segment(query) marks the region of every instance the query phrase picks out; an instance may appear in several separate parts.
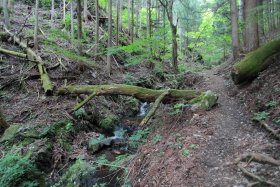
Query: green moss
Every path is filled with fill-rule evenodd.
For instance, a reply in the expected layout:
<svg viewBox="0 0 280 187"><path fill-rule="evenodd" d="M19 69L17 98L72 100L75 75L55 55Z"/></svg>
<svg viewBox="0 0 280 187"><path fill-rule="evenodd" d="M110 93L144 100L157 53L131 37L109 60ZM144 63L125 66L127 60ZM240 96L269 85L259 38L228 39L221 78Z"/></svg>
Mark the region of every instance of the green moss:
<svg viewBox="0 0 280 187"><path fill-rule="evenodd" d="M1 158L0 161L0 186L5 187L13 186L26 187L26 186L30 187L41 186L45 186L45 183L43 175L38 171L34 163L29 159L29 155L24 155L26 156L10 153L8 153L8 154Z"/></svg>
<svg viewBox="0 0 280 187"><path fill-rule="evenodd" d="M103 116L99 122L100 127L107 131L111 132L112 131L115 129L115 125L117 124L118 120L119 120L117 116L113 114L108 114L104 116L104 118Z"/></svg>
<svg viewBox="0 0 280 187"><path fill-rule="evenodd" d="M0 143L8 141L12 141L17 135L19 131L19 129L23 126L19 125L11 125L8 129L7 128L5 132L2 136L0 140Z"/></svg>
<svg viewBox="0 0 280 187"><path fill-rule="evenodd" d="M217 103L218 97L216 94L211 91L207 91L203 93L198 97L197 97L190 102L193 106L192 105L192 110L209 110Z"/></svg>
<svg viewBox="0 0 280 187"><path fill-rule="evenodd" d="M79 159L71 166L61 178L59 182L53 186L63 186L74 187L84 179L95 172L96 168L91 165L91 164Z"/></svg>
<svg viewBox="0 0 280 187"><path fill-rule="evenodd" d="M244 59L237 63L233 66L234 71L232 73L233 80L237 83L243 82L247 80L249 80L258 76L259 72L263 71L264 70L270 65L272 60L269 60L269 58L278 53L279 53L280 49L280 40L274 40L266 45L246 55Z"/></svg>
<svg viewBox="0 0 280 187"><path fill-rule="evenodd" d="M136 99L132 97L126 97L125 99L124 106L125 104L124 109L126 114L124 115L128 116L132 116L136 115L139 111L140 104L139 100Z"/></svg>

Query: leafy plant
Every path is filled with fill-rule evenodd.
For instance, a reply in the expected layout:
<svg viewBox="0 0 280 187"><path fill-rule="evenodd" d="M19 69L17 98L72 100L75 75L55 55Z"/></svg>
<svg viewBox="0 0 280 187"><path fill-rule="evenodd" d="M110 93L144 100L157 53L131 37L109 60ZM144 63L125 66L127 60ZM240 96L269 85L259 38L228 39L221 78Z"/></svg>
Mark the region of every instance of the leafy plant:
<svg viewBox="0 0 280 187"><path fill-rule="evenodd" d="M185 157L189 157L190 155L190 150L186 149L185 148L182 152L182 155Z"/></svg>
<svg viewBox="0 0 280 187"><path fill-rule="evenodd" d="M140 145L146 142L147 137L148 137L151 132L151 129L150 128L146 128L144 129L138 130L133 133L134 134L130 136L128 140L129 142L129 146L133 148L137 148Z"/></svg>
<svg viewBox="0 0 280 187"><path fill-rule="evenodd" d="M267 102L265 106L270 108L275 107L277 106L277 102L275 101L269 101L268 104Z"/></svg>
<svg viewBox="0 0 280 187"><path fill-rule="evenodd" d="M162 136L158 134L153 138L153 144L157 144L162 140Z"/></svg>
<svg viewBox="0 0 280 187"><path fill-rule="evenodd" d="M42 177L38 171L34 163L29 159L29 155L24 156L16 154L10 153L9 153L0 159L0 186L5 187L15 186L24 187L31 187L40 185L38 180Z"/></svg>
<svg viewBox="0 0 280 187"><path fill-rule="evenodd" d="M259 112L254 114L253 120L258 121L266 120L269 116L269 113L268 113L264 111L263 112Z"/></svg>
<svg viewBox="0 0 280 187"><path fill-rule="evenodd" d="M196 149L200 146L196 144L192 144L188 147L190 147L190 149Z"/></svg>
<svg viewBox="0 0 280 187"><path fill-rule="evenodd" d="M184 108L192 106L189 104L182 103L178 103L174 105L173 109L174 111L170 114L175 115L183 112Z"/></svg>

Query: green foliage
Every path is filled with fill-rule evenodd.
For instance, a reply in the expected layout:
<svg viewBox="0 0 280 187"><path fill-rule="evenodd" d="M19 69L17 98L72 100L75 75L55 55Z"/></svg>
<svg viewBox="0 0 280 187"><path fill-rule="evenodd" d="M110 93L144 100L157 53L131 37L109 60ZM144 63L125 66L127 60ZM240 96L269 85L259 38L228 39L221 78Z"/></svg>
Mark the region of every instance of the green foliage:
<svg viewBox="0 0 280 187"><path fill-rule="evenodd" d="M183 112L184 108L192 106L189 104L182 103L178 103L174 105L173 108L174 111L170 114L175 115L179 114Z"/></svg>
<svg viewBox="0 0 280 187"><path fill-rule="evenodd" d="M70 13L66 13L65 18L65 26L66 30L70 30L71 28L71 14Z"/></svg>
<svg viewBox="0 0 280 187"><path fill-rule="evenodd" d="M254 113L254 115L253 120L257 121L261 121L265 120L269 117L269 113L264 111L262 112Z"/></svg>
<svg viewBox="0 0 280 187"><path fill-rule="evenodd" d="M51 7L52 1L53 0L40 0L39 3L40 6L46 9L49 9Z"/></svg>
<svg viewBox="0 0 280 187"><path fill-rule="evenodd" d="M59 182L54 185L55 187L67 185L65 186L70 187L75 187L77 183L78 182L82 180L86 176L95 172L96 168L94 167L89 163L88 163L85 161L78 159L67 171L61 178Z"/></svg>
<svg viewBox="0 0 280 187"><path fill-rule="evenodd" d="M108 114L104 116L103 116L99 122L99 126L103 128L105 130L110 131L114 130L116 123L117 125L118 120L119 120L117 116L113 114Z"/></svg>
<svg viewBox="0 0 280 187"><path fill-rule="evenodd" d="M162 136L158 134L153 138L153 144L157 144L162 140Z"/></svg>
<svg viewBox="0 0 280 187"><path fill-rule="evenodd" d="M140 145L146 142L146 140L151 132L151 129L150 128L146 128L144 129L138 130L133 133L134 134L130 136L128 140L129 140L129 146L133 148L137 148Z"/></svg>
<svg viewBox="0 0 280 187"><path fill-rule="evenodd" d="M9 153L8 154L1 158L0 161L0 186L3 187L9 187L13 186L24 187L33 187L38 186L40 181L37 181L42 178L36 167L33 162L29 159L29 155L23 156L17 154Z"/></svg>
<svg viewBox="0 0 280 187"><path fill-rule="evenodd" d="M188 147L191 147L189 148L193 150L198 148L200 146L196 144L192 144Z"/></svg>
<svg viewBox="0 0 280 187"><path fill-rule="evenodd" d="M185 148L182 152L182 155L185 157L189 157L191 153L190 154L190 150L186 149Z"/></svg>
<svg viewBox="0 0 280 187"><path fill-rule="evenodd" d="M85 107L83 107L79 109L74 112L74 117L80 119L83 117L85 117L87 113L86 112L84 108Z"/></svg>
<svg viewBox="0 0 280 187"><path fill-rule="evenodd" d="M276 107L277 106L277 102L275 101L269 101L268 104L267 102L265 106L271 108Z"/></svg>

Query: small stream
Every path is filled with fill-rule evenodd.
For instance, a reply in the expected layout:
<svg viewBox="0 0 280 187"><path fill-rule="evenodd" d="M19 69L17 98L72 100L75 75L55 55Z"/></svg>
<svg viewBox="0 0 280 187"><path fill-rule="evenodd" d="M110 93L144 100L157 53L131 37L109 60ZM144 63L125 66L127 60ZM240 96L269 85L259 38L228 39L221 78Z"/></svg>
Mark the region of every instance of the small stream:
<svg viewBox="0 0 280 187"><path fill-rule="evenodd" d="M101 149L94 154L97 158L105 155L106 159L110 162L114 161L119 156L127 154L132 154L137 150L129 150L128 142L128 138L138 129L138 125L147 113L151 104L144 102L140 104L139 113L135 117L125 118L122 119L119 125L117 125L114 132L113 131L113 136L107 137L104 141ZM116 171L110 171L110 168L105 166L101 166L95 173L88 176L81 182L81 186L87 187L91 187L94 185L100 186L106 183L105 187L117 187L122 185L120 179L124 173L124 169L119 169Z"/></svg>

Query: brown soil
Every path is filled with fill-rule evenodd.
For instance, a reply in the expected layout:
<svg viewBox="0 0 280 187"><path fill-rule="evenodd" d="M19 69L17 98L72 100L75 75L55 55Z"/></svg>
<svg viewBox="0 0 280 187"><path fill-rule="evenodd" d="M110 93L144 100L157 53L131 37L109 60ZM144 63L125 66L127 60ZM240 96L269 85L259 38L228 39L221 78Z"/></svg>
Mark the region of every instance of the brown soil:
<svg viewBox="0 0 280 187"><path fill-rule="evenodd" d="M279 143L271 137L263 129L259 128L252 123L252 113L244 107L245 103L243 103L236 97L232 97L236 91L230 80L224 79L218 69L209 71L204 73L205 81L199 84L198 87L204 90L208 89L218 93L219 97L218 105L212 111L201 113L192 113L187 109L180 116L174 117L169 115L166 108L159 112L165 114L161 120L155 120L154 123L158 124L155 132L151 137L150 141L139 150L139 153L131 165L132 171L132 180L134 186L216 186L249 186L254 181L245 177L241 171L237 169L237 165L231 164L239 155L249 152L260 153L265 153L277 159L280 159L279 148ZM249 170L274 182L280 184L280 175L279 168L268 165L263 165L254 163L249 166ZM157 134L162 137L160 142L155 145L154 138ZM266 86L263 90L269 91ZM196 149L193 145L199 145ZM274 70L273 67L268 71ZM189 150L190 154L186 154Z"/></svg>

